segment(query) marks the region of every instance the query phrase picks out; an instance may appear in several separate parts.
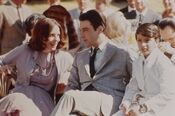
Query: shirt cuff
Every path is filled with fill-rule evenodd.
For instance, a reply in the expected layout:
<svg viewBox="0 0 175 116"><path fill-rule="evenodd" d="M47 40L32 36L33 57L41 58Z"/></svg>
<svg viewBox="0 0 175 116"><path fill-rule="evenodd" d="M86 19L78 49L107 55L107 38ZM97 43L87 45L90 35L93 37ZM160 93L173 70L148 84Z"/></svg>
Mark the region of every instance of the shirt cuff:
<svg viewBox="0 0 175 116"><path fill-rule="evenodd" d="M131 104L132 103L127 100L125 100L121 102L123 103L120 104L122 104L127 108L129 108Z"/></svg>
<svg viewBox="0 0 175 116"><path fill-rule="evenodd" d="M174 65L175 63L175 51L172 55L171 60L173 63Z"/></svg>

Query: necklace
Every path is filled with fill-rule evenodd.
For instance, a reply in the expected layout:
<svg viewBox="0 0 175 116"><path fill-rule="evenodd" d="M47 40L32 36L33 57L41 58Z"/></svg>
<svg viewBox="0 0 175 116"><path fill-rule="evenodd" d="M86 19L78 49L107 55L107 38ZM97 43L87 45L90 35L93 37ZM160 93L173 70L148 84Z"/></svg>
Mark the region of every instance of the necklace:
<svg viewBox="0 0 175 116"><path fill-rule="evenodd" d="M38 67L39 70L39 72L41 76L44 76L46 77L49 76L51 74L55 61L54 61L54 53L51 53L51 56L50 56L50 62L49 65L45 67L41 66L41 64L39 62L36 61L36 66ZM39 58L39 57L38 57ZM39 60L39 59L38 60Z"/></svg>

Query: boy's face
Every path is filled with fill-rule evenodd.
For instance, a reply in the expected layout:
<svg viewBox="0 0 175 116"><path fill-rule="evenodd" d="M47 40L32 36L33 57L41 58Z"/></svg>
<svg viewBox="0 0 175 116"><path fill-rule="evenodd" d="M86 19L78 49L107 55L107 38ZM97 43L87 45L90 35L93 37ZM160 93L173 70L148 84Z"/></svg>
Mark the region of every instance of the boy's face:
<svg viewBox="0 0 175 116"><path fill-rule="evenodd" d="M144 56L145 58L149 56L150 54L157 46L156 40L153 38L148 37L141 35L143 34L140 34L136 35L137 40L136 38L136 40L138 45L138 47L140 51Z"/></svg>

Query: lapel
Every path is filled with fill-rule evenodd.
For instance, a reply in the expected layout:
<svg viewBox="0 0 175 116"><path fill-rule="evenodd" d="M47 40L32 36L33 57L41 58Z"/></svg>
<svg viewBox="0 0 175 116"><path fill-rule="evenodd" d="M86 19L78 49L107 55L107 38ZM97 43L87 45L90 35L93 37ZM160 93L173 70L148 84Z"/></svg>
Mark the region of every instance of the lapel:
<svg viewBox="0 0 175 116"><path fill-rule="evenodd" d="M90 70L89 61L91 52L90 49L91 48L87 49L88 50L85 52L89 52L84 54L88 54L83 56L85 57L83 58L84 62L84 66L89 78L92 79L90 76Z"/></svg>
<svg viewBox="0 0 175 116"><path fill-rule="evenodd" d="M104 67L110 60L116 52L116 47L114 50L114 47L109 43L107 43L105 51L104 56L102 59L101 64L98 70L97 70L95 75L98 75L96 74L100 73L101 69L104 68Z"/></svg>
<svg viewBox="0 0 175 116"><path fill-rule="evenodd" d="M137 65L136 64L134 68L136 69L135 72L137 75L136 77L138 81L139 88L142 90L144 89L144 78L143 65L143 59L140 55L140 59L139 57L138 61L135 61Z"/></svg>
<svg viewBox="0 0 175 116"><path fill-rule="evenodd" d="M156 48L148 57L146 61L144 73L145 80L148 76L149 78L148 73L149 75L153 66L156 62L159 55L161 53L159 49Z"/></svg>

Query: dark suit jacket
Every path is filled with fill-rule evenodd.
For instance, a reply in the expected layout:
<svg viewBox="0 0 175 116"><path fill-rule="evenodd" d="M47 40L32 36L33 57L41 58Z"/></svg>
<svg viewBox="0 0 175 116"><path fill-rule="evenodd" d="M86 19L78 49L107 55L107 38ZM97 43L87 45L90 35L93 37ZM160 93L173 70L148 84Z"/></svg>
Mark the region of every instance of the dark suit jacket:
<svg viewBox="0 0 175 116"><path fill-rule="evenodd" d="M119 10L119 11L123 13L126 19L135 19L136 17L136 11L134 10L130 12L128 12L128 7L125 7Z"/></svg>

